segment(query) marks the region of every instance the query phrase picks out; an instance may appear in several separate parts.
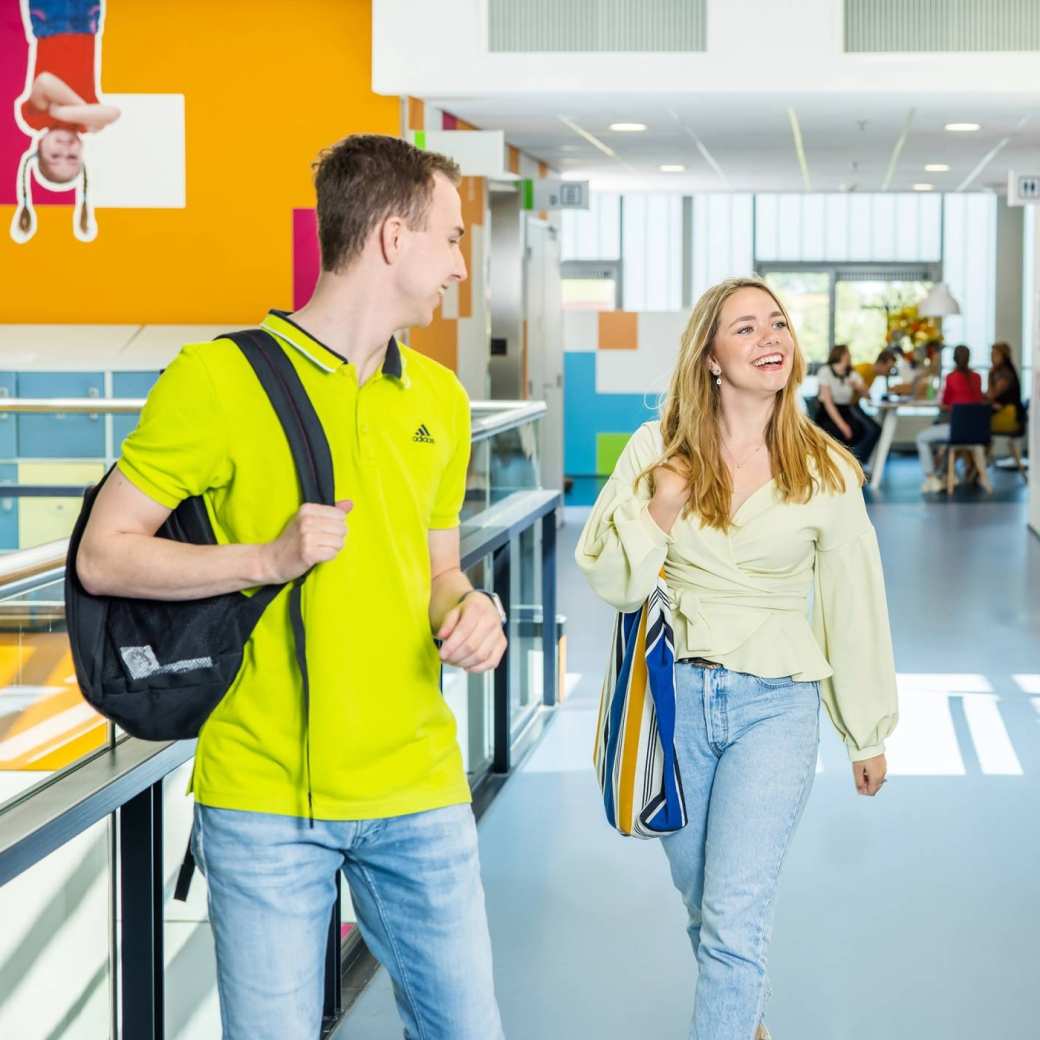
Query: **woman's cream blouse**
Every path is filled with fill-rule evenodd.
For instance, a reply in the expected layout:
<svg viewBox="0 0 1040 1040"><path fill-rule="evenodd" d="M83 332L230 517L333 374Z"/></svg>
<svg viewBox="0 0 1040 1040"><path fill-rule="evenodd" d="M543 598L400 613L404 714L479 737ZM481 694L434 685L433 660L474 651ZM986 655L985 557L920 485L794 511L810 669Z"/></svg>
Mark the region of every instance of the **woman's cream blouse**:
<svg viewBox="0 0 1040 1040"><path fill-rule="evenodd" d="M633 611L647 598L662 568L672 597L676 659L701 656L734 671L769 678L791 676L797 681L820 681L822 701L853 762L879 755L897 720L896 679L879 549L858 481L851 469L845 471L846 492L837 494L818 492L805 504L785 503L773 481L753 493L740 507L728 532L700 525L696 516L679 517L666 535L647 512L650 495L646 479L633 491L635 476L661 457L660 422L649 422L634 433L599 496L578 542L575 559L600 597L621 611Z"/></svg>

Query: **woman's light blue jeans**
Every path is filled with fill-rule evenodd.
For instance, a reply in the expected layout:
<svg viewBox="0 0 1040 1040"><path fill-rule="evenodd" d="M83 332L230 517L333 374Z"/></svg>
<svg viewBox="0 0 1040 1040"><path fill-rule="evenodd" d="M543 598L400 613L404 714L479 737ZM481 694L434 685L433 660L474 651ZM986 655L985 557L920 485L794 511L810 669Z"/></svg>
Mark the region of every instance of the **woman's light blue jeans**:
<svg viewBox="0 0 1040 1040"><path fill-rule="evenodd" d="M210 918L216 946L219 994L224 1040L318 1040L322 1018L325 952L339 869L346 875L362 936L391 977L406 1040L501 1040L503 1033L493 985L491 952L479 866L475 820L468 804L397 817L358 821L314 821L286 816L196 806L192 840L196 861L208 881Z"/></svg>
<svg viewBox="0 0 1040 1040"><path fill-rule="evenodd" d="M679 662L676 667L677 726L675 740L689 821L685 829L663 839L674 882L684 900L689 916L688 931L699 967L690 1040L753 1040L768 998L767 954L772 928L774 901L783 859L812 787L818 753L820 696L818 683L797 683L788 678L769 679Z"/></svg>

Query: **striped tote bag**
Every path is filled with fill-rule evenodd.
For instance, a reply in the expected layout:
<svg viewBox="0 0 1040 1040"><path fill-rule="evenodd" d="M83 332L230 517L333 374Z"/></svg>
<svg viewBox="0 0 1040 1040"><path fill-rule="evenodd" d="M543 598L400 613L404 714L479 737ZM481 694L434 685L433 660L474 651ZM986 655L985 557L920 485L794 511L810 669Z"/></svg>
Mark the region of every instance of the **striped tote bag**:
<svg viewBox="0 0 1040 1040"><path fill-rule="evenodd" d="M662 837L680 830L688 821L674 744L675 720L674 646L670 599L664 579L661 575L654 590L638 610L617 615L612 639L610 660L601 694L594 759L608 822L622 835L644 838Z"/></svg>

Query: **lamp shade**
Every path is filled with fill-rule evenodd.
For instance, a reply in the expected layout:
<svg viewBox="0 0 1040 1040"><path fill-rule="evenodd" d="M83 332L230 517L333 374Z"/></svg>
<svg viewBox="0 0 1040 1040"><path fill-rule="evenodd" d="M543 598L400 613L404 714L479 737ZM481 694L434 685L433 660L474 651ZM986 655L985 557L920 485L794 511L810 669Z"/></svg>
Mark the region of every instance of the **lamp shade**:
<svg viewBox="0 0 1040 1040"><path fill-rule="evenodd" d="M931 289L918 306L918 314L924 317L944 317L952 315L959 315L961 311L960 305L951 294L946 283L940 283Z"/></svg>

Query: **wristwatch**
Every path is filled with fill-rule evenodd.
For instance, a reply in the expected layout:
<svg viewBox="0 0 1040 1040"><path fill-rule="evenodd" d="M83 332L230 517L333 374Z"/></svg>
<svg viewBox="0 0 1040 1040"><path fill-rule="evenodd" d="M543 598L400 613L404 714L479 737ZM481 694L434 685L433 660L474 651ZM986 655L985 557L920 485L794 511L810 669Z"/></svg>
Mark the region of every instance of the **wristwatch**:
<svg viewBox="0 0 1040 1040"><path fill-rule="evenodd" d="M495 593L486 589L475 588L466 593L459 601L460 605L465 598L474 593L479 593L488 597L494 604L503 627L507 625L507 616L499 596Z"/></svg>

